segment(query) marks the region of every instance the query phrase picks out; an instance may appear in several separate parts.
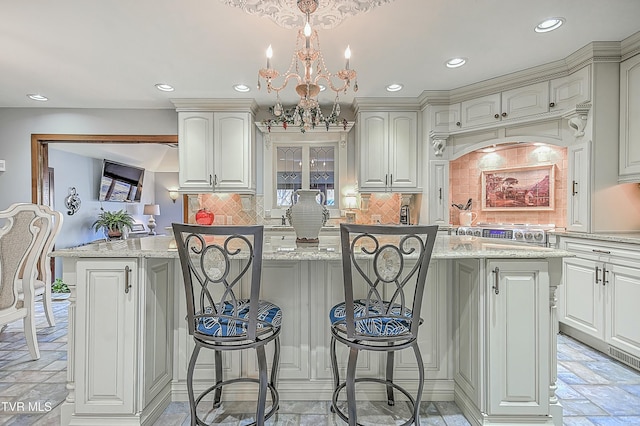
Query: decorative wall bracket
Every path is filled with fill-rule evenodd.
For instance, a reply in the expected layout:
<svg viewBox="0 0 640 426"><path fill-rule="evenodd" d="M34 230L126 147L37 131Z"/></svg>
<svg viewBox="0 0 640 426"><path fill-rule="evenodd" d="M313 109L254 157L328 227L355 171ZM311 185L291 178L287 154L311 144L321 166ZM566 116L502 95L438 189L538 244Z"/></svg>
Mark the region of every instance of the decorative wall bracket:
<svg viewBox="0 0 640 426"><path fill-rule="evenodd" d="M578 138L584 136L585 133L584 130L587 124L589 110L591 109L592 103L582 103L576 105L575 109L572 110L564 114L563 117L568 120L568 126L572 129L574 133L574 137Z"/></svg>
<svg viewBox="0 0 640 426"><path fill-rule="evenodd" d="M430 132L430 136L432 147L437 158L442 156L446 147L447 141L449 134L444 133L440 133Z"/></svg>

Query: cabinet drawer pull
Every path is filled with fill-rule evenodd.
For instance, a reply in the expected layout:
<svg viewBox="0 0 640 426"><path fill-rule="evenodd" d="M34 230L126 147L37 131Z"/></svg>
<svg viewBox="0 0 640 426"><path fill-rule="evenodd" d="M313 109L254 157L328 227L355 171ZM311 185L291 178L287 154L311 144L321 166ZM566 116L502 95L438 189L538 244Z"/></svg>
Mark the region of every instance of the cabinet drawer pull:
<svg viewBox="0 0 640 426"><path fill-rule="evenodd" d="M578 191L577 193L576 188L578 184L579 183L574 180L574 181L572 181L572 196L574 196L578 194Z"/></svg>
<svg viewBox="0 0 640 426"><path fill-rule="evenodd" d="M607 284L609 284L609 280L607 279L609 271L603 265L603 267L602 283L604 287Z"/></svg>
<svg viewBox="0 0 640 426"><path fill-rule="evenodd" d="M596 249L592 249L592 252L596 253L607 254L611 254L611 252L609 251Z"/></svg>
<svg viewBox="0 0 640 426"><path fill-rule="evenodd" d="M393 174L390 175L389 186L392 187L393 183Z"/></svg>
<svg viewBox="0 0 640 426"><path fill-rule="evenodd" d="M494 286L492 286L493 289L495 294L498 295L499 293L499 268L497 267L496 266L492 272L495 274L494 279Z"/></svg>
<svg viewBox="0 0 640 426"><path fill-rule="evenodd" d="M442 188L439 188L439 199L442 200Z"/></svg>
<svg viewBox="0 0 640 426"><path fill-rule="evenodd" d="M211 174L209 176L209 185L212 186L213 186L213 178Z"/></svg>
<svg viewBox="0 0 640 426"><path fill-rule="evenodd" d="M129 279L130 269L129 265L128 267L127 265L125 268L125 294L128 294L130 290L131 287Z"/></svg>
<svg viewBox="0 0 640 426"><path fill-rule="evenodd" d="M595 284L599 284L601 280L600 279L598 276L600 269L597 265L595 268Z"/></svg>
<svg viewBox="0 0 640 426"><path fill-rule="evenodd" d="M213 185L215 186L219 185L218 184L217 174L214 174L214 178Z"/></svg>
<svg viewBox="0 0 640 426"><path fill-rule="evenodd" d="M388 186L388 174L385 174L385 187Z"/></svg>

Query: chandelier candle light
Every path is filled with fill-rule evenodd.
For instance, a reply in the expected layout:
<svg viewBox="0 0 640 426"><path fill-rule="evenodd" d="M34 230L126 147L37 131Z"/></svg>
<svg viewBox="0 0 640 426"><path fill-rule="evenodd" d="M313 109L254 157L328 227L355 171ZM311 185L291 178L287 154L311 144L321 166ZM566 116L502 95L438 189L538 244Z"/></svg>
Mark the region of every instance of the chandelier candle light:
<svg viewBox="0 0 640 426"><path fill-rule="evenodd" d="M351 52L349 45L345 51L345 68L333 74L328 71L320 48L318 33L310 27L310 16L318 7L318 0L297 0L297 7L306 15L306 23L303 29L298 31L296 46L289 69L281 76L283 80L280 86L274 85L274 80L280 77L280 73L271 67L271 59L274 52L270 44L267 50L267 67L259 70L258 89L261 88L260 78L266 81L268 92L276 91L276 103L272 110L277 119L281 119L285 112L282 106L279 94L287 85L290 79L297 79L296 92L301 97L293 113L293 124L307 130L314 127L318 124L324 123L328 130L329 123L336 123L340 113L339 98L339 92L346 92L354 80L353 92L357 92L358 88L356 71L349 68ZM325 118L321 110L317 97L321 90L320 81L325 81L327 87L334 91L336 95L330 115ZM341 82L336 86L331 79L336 76ZM287 120L286 117L283 121L283 125L286 129ZM316 69L313 77L314 65Z"/></svg>

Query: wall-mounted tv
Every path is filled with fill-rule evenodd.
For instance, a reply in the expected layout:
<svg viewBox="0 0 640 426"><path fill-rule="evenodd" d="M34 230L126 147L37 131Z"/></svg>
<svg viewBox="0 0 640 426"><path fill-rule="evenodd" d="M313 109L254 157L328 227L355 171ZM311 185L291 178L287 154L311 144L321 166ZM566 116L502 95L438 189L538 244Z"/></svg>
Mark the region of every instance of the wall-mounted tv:
<svg viewBox="0 0 640 426"><path fill-rule="evenodd" d="M106 201L133 202L140 202L145 169L132 166L104 159L103 163L99 194L99 201Z"/></svg>

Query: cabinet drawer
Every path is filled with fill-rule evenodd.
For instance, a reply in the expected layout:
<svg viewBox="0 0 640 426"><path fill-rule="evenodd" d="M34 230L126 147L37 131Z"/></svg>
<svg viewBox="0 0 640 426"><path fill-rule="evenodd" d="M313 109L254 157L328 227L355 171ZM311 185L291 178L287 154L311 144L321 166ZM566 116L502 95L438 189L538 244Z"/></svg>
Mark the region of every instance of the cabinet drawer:
<svg viewBox="0 0 640 426"><path fill-rule="evenodd" d="M623 243L590 241L585 240L565 239L564 248L580 257L605 262L609 262L623 265L636 266L640 265L640 245L627 244Z"/></svg>

